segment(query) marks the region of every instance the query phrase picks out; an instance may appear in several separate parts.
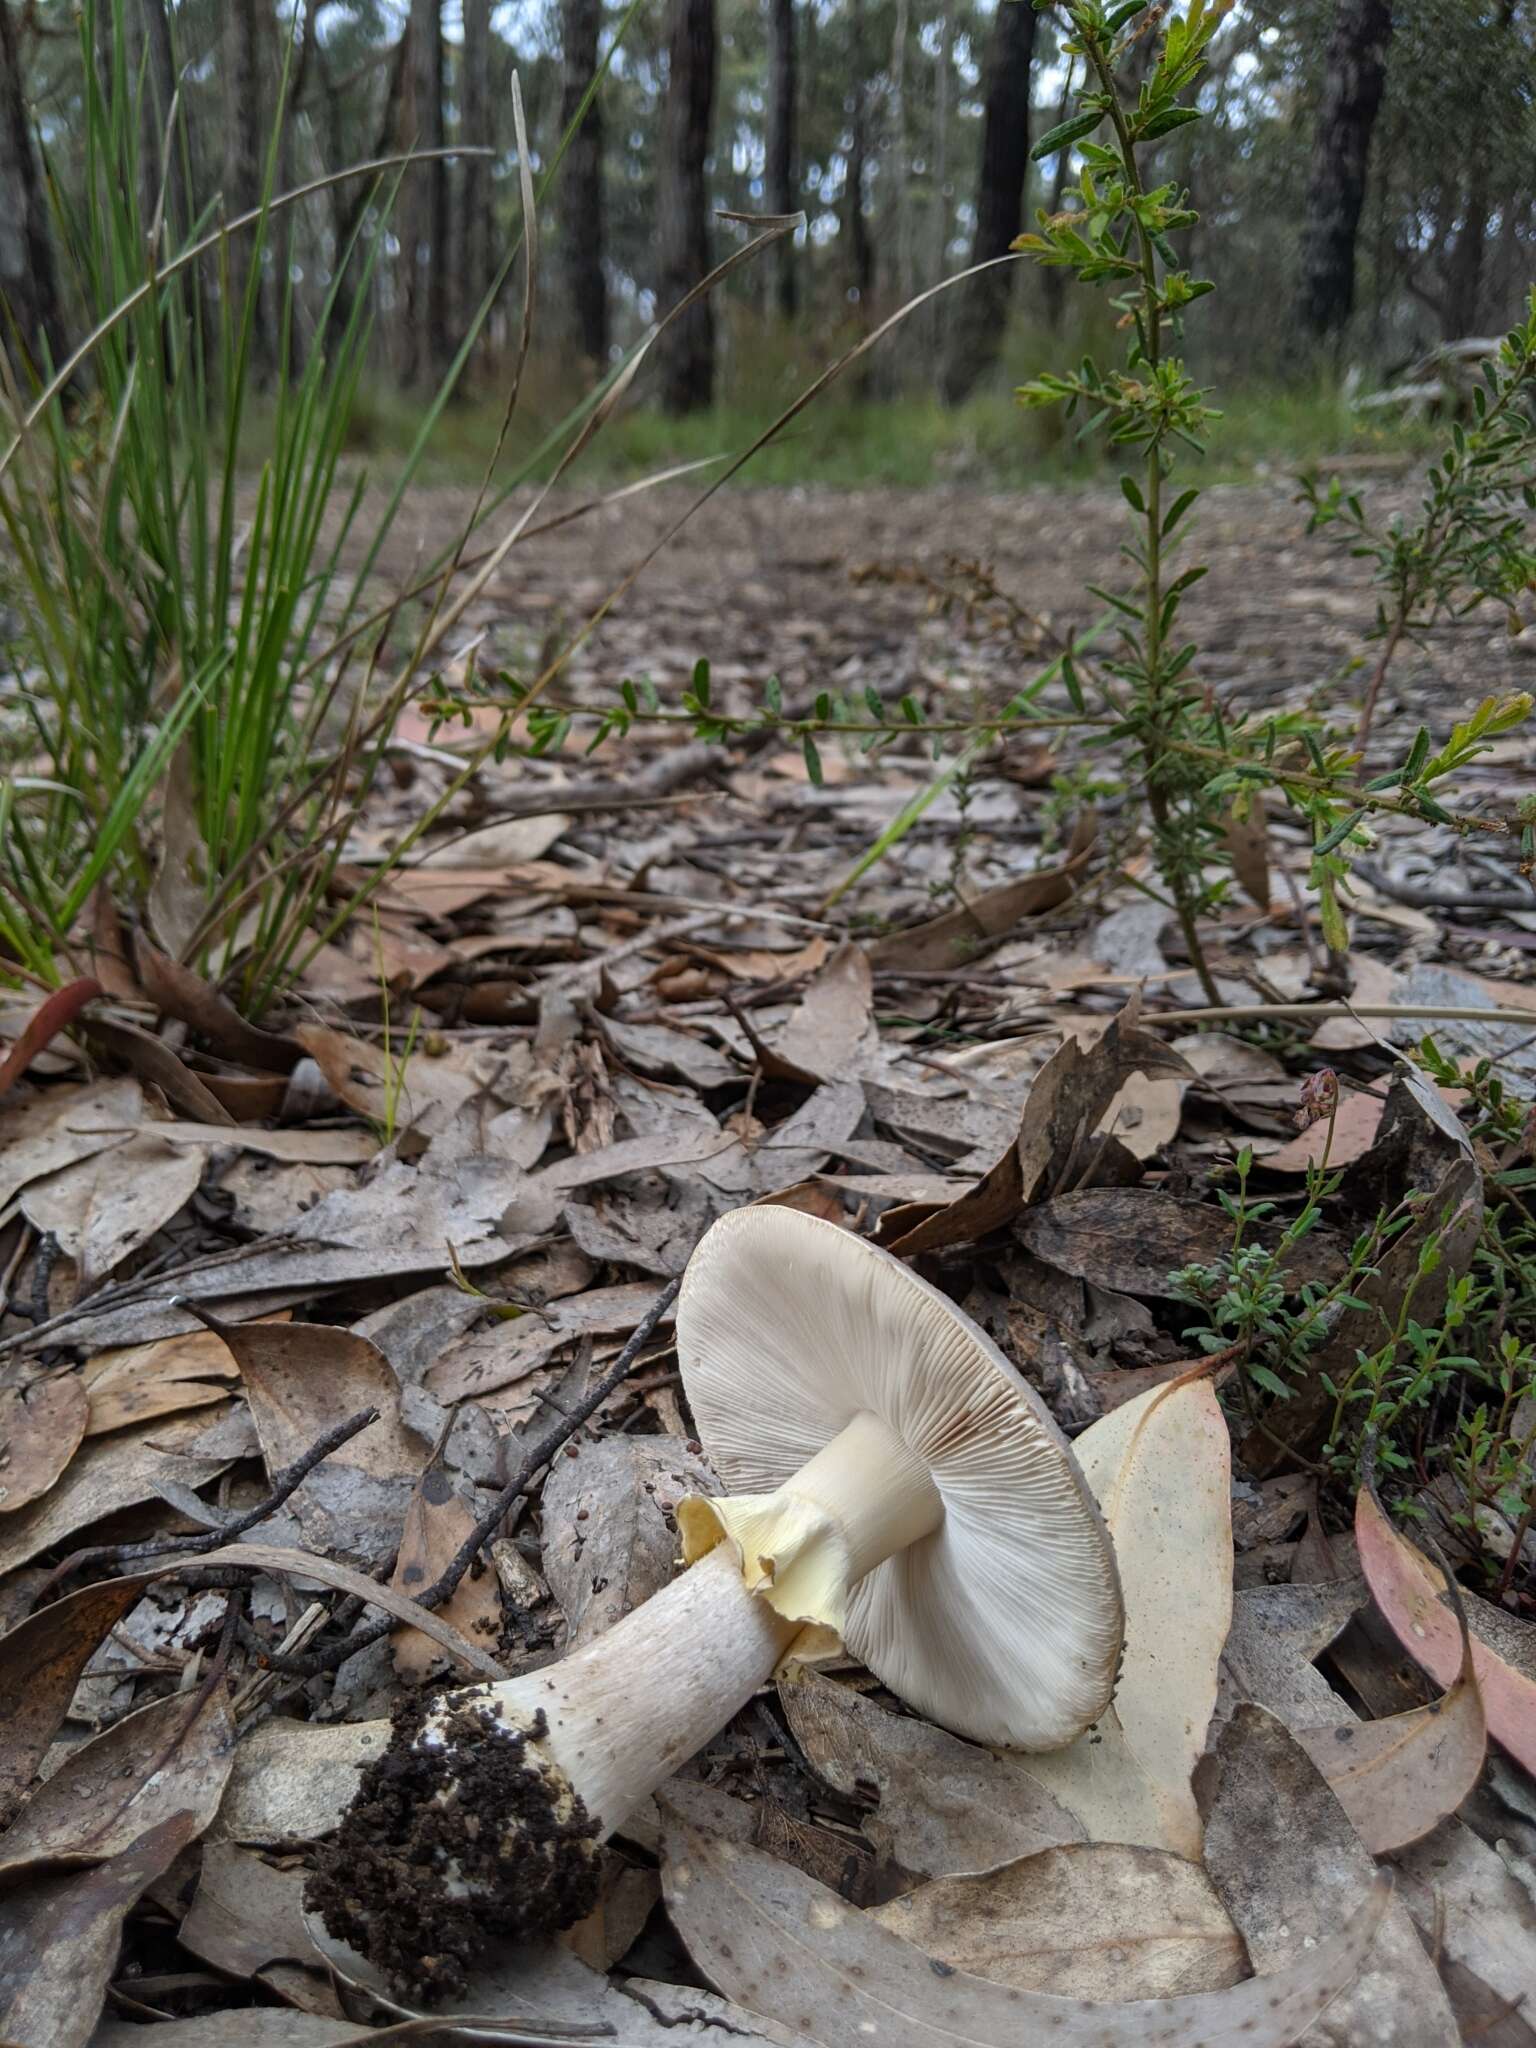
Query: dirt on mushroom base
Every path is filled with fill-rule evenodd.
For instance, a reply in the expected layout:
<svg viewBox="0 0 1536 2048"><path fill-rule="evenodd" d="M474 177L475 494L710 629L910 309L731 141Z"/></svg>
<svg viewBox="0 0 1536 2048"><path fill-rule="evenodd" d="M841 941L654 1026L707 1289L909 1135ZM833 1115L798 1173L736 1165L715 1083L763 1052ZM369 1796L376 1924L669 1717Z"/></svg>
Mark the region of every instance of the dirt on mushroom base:
<svg viewBox="0 0 1536 2048"><path fill-rule="evenodd" d="M396 1707L387 1751L364 1770L358 1796L337 1835L321 1848L304 1900L333 1936L368 1956L406 1996L431 2006L463 1995L471 1968L509 1923L535 1935L572 1924L594 1909L599 1888L598 1826L558 1770L528 1752L548 1731L542 1712L527 1731L513 1727L472 1693L456 1696L445 1715L436 1697L421 1693ZM509 1838L517 1843L514 1857L502 1853ZM420 1741L429 1718L433 1725L429 1741ZM481 1824L485 1815L497 1817L493 1829Z"/></svg>

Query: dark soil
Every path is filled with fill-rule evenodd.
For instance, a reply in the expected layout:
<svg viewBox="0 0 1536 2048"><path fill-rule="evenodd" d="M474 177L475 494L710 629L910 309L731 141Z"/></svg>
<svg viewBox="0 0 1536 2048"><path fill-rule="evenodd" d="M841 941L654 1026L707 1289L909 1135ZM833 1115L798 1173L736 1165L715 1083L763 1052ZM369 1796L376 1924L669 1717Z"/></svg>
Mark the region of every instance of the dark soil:
<svg viewBox="0 0 1536 2048"><path fill-rule="evenodd" d="M441 1730L448 1747L420 1747L417 1740L433 1700L420 1694L396 1708L389 1747L363 1774L359 1792L335 1838L321 1849L305 1898L333 1936L364 1955L406 1996L427 2005L463 1995L470 1967L493 1941L536 1937L569 1926L593 1910L598 1890L597 1826L559 1772L528 1746L548 1732L542 1712L528 1735L500 1718L477 1694L462 1695Z"/></svg>

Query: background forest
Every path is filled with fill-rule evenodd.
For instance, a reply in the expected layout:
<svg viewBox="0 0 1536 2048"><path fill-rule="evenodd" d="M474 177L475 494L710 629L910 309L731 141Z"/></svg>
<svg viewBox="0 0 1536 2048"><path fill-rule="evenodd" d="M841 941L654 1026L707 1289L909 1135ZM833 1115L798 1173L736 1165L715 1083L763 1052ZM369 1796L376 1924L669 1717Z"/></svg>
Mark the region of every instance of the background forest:
<svg viewBox="0 0 1536 2048"><path fill-rule="evenodd" d="M102 10L100 62L120 56L141 98L141 218L161 221L166 250L278 192L392 151L480 145L490 155L435 158L392 183L342 180L284 214L265 241L250 343L258 385L285 346L301 359L328 318L339 330L353 309L350 288L326 303L339 253L348 247L372 320L367 394L354 433L439 382L508 258L519 218L510 79L520 73L536 178L548 177L582 101L597 88L541 202L542 301L533 375L550 401L573 396L748 234L721 215L805 212L806 230L742 267L667 334L641 395L675 416L722 404L774 406L858 334L944 276L1003 252L1038 208L1073 203L1071 146L1032 163L1029 150L1071 112L1073 88L1054 11L959 0L634 0L409 0L124 0L122 51ZM1191 366L1238 404L1400 367L1440 340L1502 329L1536 268L1536 128L1532 8L1507 0L1242 0L1223 29L1198 95L1205 118L1165 136L1155 173L1187 186L1200 217L1189 259L1196 276L1221 247L1222 289L1190 335ZM5 97L0 284L29 349L82 325L45 181L67 202L83 181L84 85L74 7L61 0L0 8ZM879 353L851 395L863 404L917 397L950 407L1030 373L1041 350L1102 341L1103 304L1065 292L1063 274L1011 264L940 298ZM480 330L461 395L490 395L521 315L512 289ZM249 239L229 241L227 282L238 290Z"/></svg>

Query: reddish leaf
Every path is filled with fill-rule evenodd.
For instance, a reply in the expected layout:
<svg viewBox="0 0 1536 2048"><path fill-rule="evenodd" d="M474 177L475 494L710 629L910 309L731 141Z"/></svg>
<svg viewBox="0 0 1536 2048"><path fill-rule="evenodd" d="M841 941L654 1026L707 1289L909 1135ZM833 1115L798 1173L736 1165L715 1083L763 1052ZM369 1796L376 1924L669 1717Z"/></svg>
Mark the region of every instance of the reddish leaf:
<svg viewBox="0 0 1536 2048"><path fill-rule="evenodd" d="M1411 1542L1391 1525L1371 1489L1362 1487L1357 1498L1355 1532L1363 1571L1380 1612L1410 1655L1444 1686L1451 1686L1462 1664L1461 1634L1454 1614L1442 1601L1443 1579ZM1536 1683L1513 1668L1480 1641L1473 1640L1470 1653L1482 1696L1488 1731L1527 1770L1536 1770Z"/></svg>
<svg viewBox="0 0 1536 2048"><path fill-rule="evenodd" d="M41 1003L0 1065L0 1094L4 1094L24 1073L34 1057L56 1036L70 1025L88 1003L103 994L101 984L93 978L83 977L53 992Z"/></svg>

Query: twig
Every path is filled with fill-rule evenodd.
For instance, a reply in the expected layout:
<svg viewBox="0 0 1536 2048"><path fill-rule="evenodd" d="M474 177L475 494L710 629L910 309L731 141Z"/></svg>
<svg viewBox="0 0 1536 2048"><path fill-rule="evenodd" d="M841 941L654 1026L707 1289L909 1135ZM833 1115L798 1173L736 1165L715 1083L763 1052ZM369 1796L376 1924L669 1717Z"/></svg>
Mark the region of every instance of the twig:
<svg viewBox="0 0 1536 2048"><path fill-rule="evenodd" d="M1335 1018L1412 1018L1427 1021L1459 1021L1532 1026L1533 1009L1401 1003L1363 1004L1325 1003L1260 1003L1238 1007L1191 1008L1186 1010L1143 1012L1138 1022L1145 1026L1284 1018L1323 1020Z"/></svg>
<svg viewBox="0 0 1536 2048"><path fill-rule="evenodd" d="M1536 910L1536 890L1486 890L1479 892L1441 892L1432 888L1396 880L1364 862L1357 862L1357 871L1371 886L1390 898L1411 907L1444 910L1473 909L1495 912Z"/></svg>
<svg viewBox="0 0 1536 2048"><path fill-rule="evenodd" d="M379 1410L371 1408L360 1411L328 1430L291 1465L276 1475L268 1495L251 1509L210 1531L112 1546L101 1546L76 1552L62 1562L54 1575L55 1580L88 1564L104 1563L126 1564L173 1552L194 1554L215 1549L240 1536L278 1510L318 1465L379 1418ZM192 1313L200 1313L189 1302Z"/></svg>
<svg viewBox="0 0 1536 2048"><path fill-rule="evenodd" d="M419 1605L433 1611L450 1599L485 1544L491 1539L535 1476L623 1382L677 1297L682 1282L675 1279L658 1295L602 1381L567 1411L525 1456L519 1468L487 1508L437 1581L415 1597ZM265 1667L286 1676L312 1678L334 1668L388 1635L397 1623L389 1616L351 1633L341 1643L307 1657L289 1658L273 1653L262 1658Z"/></svg>
<svg viewBox="0 0 1536 2048"><path fill-rule="evenodd" d="M1363 773L1365 753L1369 745L1376 704L1389 666L1404 635L1405 621L1400 611L1393 623L1367 687L1360 714L1355 737L1355 750L1361 758L1361 769Z"/></svg>

